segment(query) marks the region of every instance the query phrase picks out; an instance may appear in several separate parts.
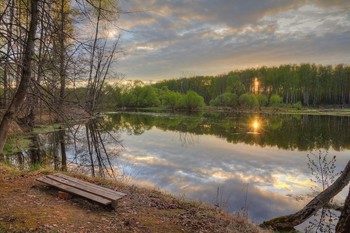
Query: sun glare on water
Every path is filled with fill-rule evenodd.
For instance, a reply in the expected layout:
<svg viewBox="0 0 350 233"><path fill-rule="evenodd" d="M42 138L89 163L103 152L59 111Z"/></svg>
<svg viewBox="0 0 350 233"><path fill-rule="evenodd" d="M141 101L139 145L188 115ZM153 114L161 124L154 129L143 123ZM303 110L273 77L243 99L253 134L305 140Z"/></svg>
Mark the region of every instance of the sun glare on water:
<svg viewBox="0 0 350 233"><path fill-rule="evenodd" d="M253 127L255 130L259 129L259 123L256 119L253 123Z"/></svg>
<svg viewBox="0 0 350 233"><path fill-rule="evenodd" d="M259 119L255 118L255 119L251 121L250 126L254 133L258 133L259 129L260 131L261 125L261 121L260 123Z"/></svg>

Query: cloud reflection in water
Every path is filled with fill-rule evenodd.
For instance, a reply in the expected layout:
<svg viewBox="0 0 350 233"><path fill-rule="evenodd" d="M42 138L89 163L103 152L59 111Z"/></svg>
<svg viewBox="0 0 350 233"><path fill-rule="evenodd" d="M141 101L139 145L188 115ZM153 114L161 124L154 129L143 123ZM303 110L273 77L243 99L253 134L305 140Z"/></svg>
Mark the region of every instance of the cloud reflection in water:
<svg viewBox="0 0 350 233"><path fill-rule="evenodd" d="M306 200L297 200L287 194L300 195L311 192L310 188L312 184L306 164L307 160L305 152L280 150L272 147L261 147L240 143L236 144L228 143L224 140L214 136L200 135L195 144L184 144L177 140L177 133L172 131L164 131L153 128L140 135L136 136L125 134L121 135L124 140L125 152L119 159L129 171L134 178L134 182L149 186L157 187L174 194L215 204L217 188L222 186L223 192L223 199L227 202L225 208L230 211L238 211L243 208L246 194L245 184L249 184L248 193L248 205L249 215L254 221L258 222L278 216L291 213L303 207ZM345 152L335 152L340 155L338 161L346 161Z"/></svg>

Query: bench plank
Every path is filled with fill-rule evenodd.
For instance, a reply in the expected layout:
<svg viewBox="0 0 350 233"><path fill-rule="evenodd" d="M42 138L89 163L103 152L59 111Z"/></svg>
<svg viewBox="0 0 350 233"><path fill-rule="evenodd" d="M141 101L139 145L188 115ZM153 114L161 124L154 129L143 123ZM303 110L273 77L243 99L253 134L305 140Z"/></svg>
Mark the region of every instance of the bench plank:
<svg viewBox="0 0 350 233"><path fill-rule="evenodd" d="M70 181L85 185L90 186L88 187L93 187L99 190L101 190L108 193L115 195L121 196L122 197L126 195L125 193L115 191L111 189L105 188L98 185L93 184L76 178L65 175L60 173L59 173L54 174L54 175L65 179Z"/></svg>
<svg viewBox="0 0 350 233"><path fill-rule="evenodd" d="M117 192L111 193L113 192L106 192L105 190L97 188L89 183L85 184L81 182L78 181L80 180L74 181L72 181L61 177L56 175L47 175L49 176L45 176L48 178L58 182L81 190L87 192L97 195L110 200L112 201L117 200L123 197L125 195L121 195Z"/></svg>
<svg viewBox="0 0 350 233"><path fill-rule="evenodd" d="M51 179L44 177L40 177L35 180L37 180L46 184L48 184L56 187L62 190L67 191L74 194L81 196L99 203L104 205L108 205L112 203L111 200L106 199L96 195L83 191L74 187L63 184Z"/></svg>

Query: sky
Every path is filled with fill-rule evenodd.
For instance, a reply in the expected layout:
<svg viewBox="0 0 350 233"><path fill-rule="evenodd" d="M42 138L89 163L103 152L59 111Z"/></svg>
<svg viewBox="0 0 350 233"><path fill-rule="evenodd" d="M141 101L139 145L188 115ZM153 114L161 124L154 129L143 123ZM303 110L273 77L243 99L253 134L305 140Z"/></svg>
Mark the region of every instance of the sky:
<svg viewBox="0 0 350 233"><path fill-rule="evenodd" d="M120 7L125 12L119 17L118 27L122 30L121 47L124 52L119 58L116 68L119 72L125 74L125 80L136 80L153 81L200 75L216 75L235 70L265 66L277 66L281 64L298 64L302 63L331 64L350 64L350 0L201 0L120 0Z"/></svg>

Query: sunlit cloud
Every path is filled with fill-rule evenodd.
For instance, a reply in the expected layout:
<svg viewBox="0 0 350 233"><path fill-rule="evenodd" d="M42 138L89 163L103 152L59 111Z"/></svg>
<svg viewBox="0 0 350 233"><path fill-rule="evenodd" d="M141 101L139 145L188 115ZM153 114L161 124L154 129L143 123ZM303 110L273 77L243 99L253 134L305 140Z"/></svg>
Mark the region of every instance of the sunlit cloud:
<svg viewBox="0 0 350 233"><path fill-rule="evenodd" d="M136 49L139 50L147 50L151 51L155 49L154 48L149 46L137 46Z"/></svg>
<svg viewBox="0 0 350 233"><path fill-rule="evenodd" d="M227 72L232 70L253 67L257 65L274 65L305 62L326 64L349 63L350 55L343 50L350 42L350 5L348 1L325 1L321 0L301 1L261 1L255 0L243 2L234 0L230 1L224 0L213 1L205 0L183 1L162 1L158 0L148 1L121 1L129 11L135 10L135 13L121 15L120 23L126 30L123 34L123 46L127 54L127 59L121 60L118 69L127 75L128 79L159 79L180 77L183 72L199 75L213 75Z"/></svg>

